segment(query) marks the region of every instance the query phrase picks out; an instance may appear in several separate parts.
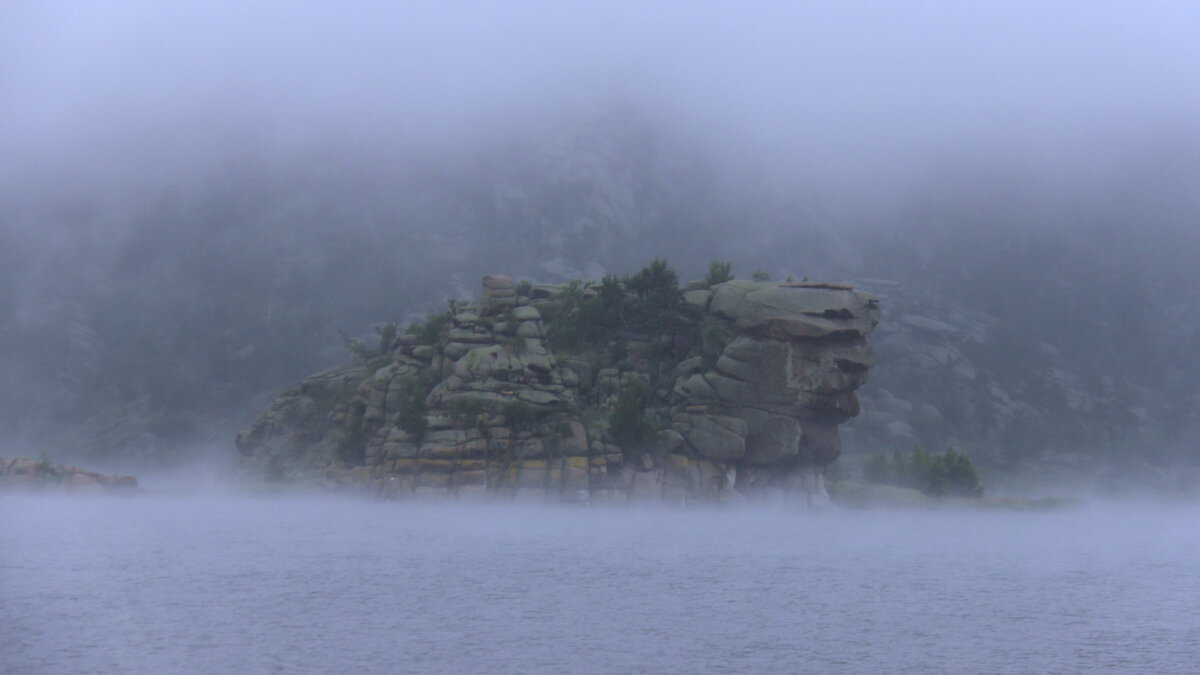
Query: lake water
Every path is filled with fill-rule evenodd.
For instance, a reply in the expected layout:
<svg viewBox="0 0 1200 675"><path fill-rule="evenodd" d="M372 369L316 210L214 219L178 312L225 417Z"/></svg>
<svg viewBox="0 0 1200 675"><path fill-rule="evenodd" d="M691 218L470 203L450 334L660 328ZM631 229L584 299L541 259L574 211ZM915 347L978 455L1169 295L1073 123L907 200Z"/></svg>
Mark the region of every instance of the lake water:
<svg viewBox="0 0 1200 675"><path fill-rule="evenodd" d="M0 672L178 672L600 672L1195 672L1200 666L1200 511L1189 507L1109 506L1045 513L709 511L462 506L323 500L218 497L97 499L7 496L0 499Z"/></svg>

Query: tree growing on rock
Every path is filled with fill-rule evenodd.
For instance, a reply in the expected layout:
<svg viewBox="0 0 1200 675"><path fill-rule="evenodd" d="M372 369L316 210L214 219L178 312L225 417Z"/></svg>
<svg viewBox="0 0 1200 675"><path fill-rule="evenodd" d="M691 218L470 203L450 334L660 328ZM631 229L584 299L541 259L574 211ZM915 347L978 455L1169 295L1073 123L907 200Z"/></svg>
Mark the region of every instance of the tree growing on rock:
<svg viewBox="0 0 1200 675"><path fill-rule="evenodd" d="M417 438L422 437L427 429L428 425L426 402L427 393L424 385L418 378L410 378L403 387L403 396L396 417L396 424L407 433Z"/></svg>
<svg viewBox="0 0 1200 675"><path fill-rule="evenodd" d="M653 427L645 415L646 408L649 403L646 390L640 382L633 381L618 395L608 417L610 434L619 445L630 448L642 444L653 436Z"/></svg>

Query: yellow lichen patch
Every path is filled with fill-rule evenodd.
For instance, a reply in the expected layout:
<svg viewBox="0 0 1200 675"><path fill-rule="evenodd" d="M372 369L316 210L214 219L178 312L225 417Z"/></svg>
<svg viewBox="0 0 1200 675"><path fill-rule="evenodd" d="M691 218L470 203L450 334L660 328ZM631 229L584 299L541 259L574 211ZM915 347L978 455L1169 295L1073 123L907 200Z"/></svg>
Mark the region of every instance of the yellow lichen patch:
<svg viewBox="0 0 1200 675"><path fill-rule="evenodd" d="M681 455L673 454L667 454L664 461L667 467L674 470L685 471L689 470L692 466L693 462L690 458Z"/></svg>
<svg viewBox="0 0 1200 675"><path fill-rule="evenodd" d="M586 468L589 463L588 457L572 456L565 458L565 463L567 467L580 468Z"/></svg>
<svg viewBox="0 0 1200 675"><path fill-rule="evenodd" d="M587 469L582 467L568 467L565 471L565 477L563 483L564 489L587 489L589 482L589 475Z"/></svg>
<svg viewBox="0 0 1200 675"><path fill-rule="evenodd" d="M394 460L393 473L412 473L417 468L417 460L411 459L399 459Z"/></svg>
<svg viewBox="0 0 1200 675"><path fill-rule="evenodd" d="M450 483L450 475L438 473L423 473L416 476L416 487L429 487L446 488Z"/></svg>
<svg viewBox="0 0 1200 675"><path fill-rule="evenodd" d="M430 445L421 447L421 453L422 457L430 459L441 459L446 460L455 458L459 453L457 446L449 445L440 445Z"/></svg>
<svg viewBox="0 0 1200 675"><path fill-rule="evenodd" d="M484 454L487 450L487 440L479 438L467 441L460 446L459 449L462 454L469 456Z"/></svg>
<svg viewBox="0 0 1200 675"><path fill-rule="evenodd" d="M437 459L425 459L423 458L418 460L418 466L422 471L441 472L449 472L454 470L456 464L453 460Z"/></svg>
<svg viewBox="0 0 1200 675"><path fill-rule="evenodd" d="M482 485L486 484L486 473L482 470L471 470L469 471L461 471L454 475L454 483L459 486Z"/></svg>
<svg viewBox="0 0 1200 675"><path fill-rule="evenodd" d="M545 486L547 473L545 469L534 469L532 470L523 470L520 475L518 486L525 488L540 488Z"/></svg>

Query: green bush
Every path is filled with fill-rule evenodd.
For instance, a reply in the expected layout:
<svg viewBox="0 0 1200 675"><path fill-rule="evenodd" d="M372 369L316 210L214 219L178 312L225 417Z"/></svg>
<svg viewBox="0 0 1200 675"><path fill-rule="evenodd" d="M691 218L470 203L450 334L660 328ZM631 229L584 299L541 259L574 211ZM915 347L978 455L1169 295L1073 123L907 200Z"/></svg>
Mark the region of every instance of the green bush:
<svg viewBox="0 0 1200 675"><path fill-rule="evenodd" d="M584 299L583 286L574 281L558 296L555 308L545 313L551 347L557 350L574 350L585 347L595 347L611 342L619 331L634 331L655 336L693 335L703 311L683 302L677 274L664 259L656 258L649 266L623 279L606 275L591 298Z"/></svg>
<svg viewBox="0 0 1200 675"><path fill-rule="evenodd" d="M610 275L603 278L595 296L584 300L582 283L573 280L560 296L558 309L552 313L547 326L551 346L556 349L568 350L597 345L606 341L616 329L627 322L624 316L625 291L620 280Z"/></svg>
<svg viewBox="0 0 1200 675"><path fill-rule="evenodd" d="M982 497L983 489L974 466L965 454L957 452L951 447L933 462L927 479L926 492L935 496L948 495L971 497Z"/></svg>
<svg viewBox="0 0 1200 675"><path fill-rule="evenodd" d="M419 379L411 378L402 385L402 398L396 416L396 424L407 433L417 438L423 437L428 426L427 413L425 401L427 394L425 387Z"/></svg>
<svg viewBox="0 0 1200 675"><path fill-rule="evenodd" d="M381 356L386 355L390 352L398 333L398 325L394 322L387 322L381 326L377 326L376 331L379 335L378 354Z"/></svg>
<svg viewBox="0 0 1200 675"><path fill-rule="evenodd" d="M733 280L735 278L731 271L732 267L732 262L728 262L710 261L708 272L704 280L705 285L710 288L715 285Z"/></svg>
<svg viewBox="0 0 1200 675"><path fill-rule="evenodd" d="M374 348L368 347L363 341L351 336L344 331L339 331L342 335L344 347L353 354L356 361L367 362L389 355L397 334L398 328L396 322L389 322L375 328L376 332L379 336L379 341Z"/></svg>
<svg viewBox="0 0 1200 675"><path fill-rule="evenodd" d="M625 286L639 298L654 300L667 305L677 304L677 298L680 294L678 287L678 273L672 269L666 259L655 258L649 265L625 280Z"/></svg>
<svg viewBox="0 0 1200 675"><path fill-rule="evenodd" d="M423 322L417 322L409 326L407 330L408 333L416 336L418 344L425 345L436 345L441 339L443 330L451 317L450 312L442 312L430 316Z"/></svg>
<svg viewBox="0 0 1200 675"><path fill-rule="evenodd" d="M870 458L864 467L863 474L865 480L873 483L888 484L917 489L930 496L982 497L984 491L974 466L967 455L950 448L940 455L930 453L918 446L909 457L895 450L890 458L882 453L877 453Z"/></svg>

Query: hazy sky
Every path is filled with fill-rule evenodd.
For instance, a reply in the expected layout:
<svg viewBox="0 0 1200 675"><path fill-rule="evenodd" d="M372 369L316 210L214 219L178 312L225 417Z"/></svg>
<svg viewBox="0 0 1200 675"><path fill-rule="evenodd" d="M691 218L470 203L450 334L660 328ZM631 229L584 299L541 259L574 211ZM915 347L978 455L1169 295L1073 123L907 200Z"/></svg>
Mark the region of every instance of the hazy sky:
<svg viewBox="0 0 1200 675"><path fill-rule="evenodd" d="M512 128L531 128L609 98L629 99L734 156L753 157L784 175L793 170L850 178L908 173L932 155L1002 151L1053 165L1118 141L1138 142L1148 134L1195 133L1200 109L1200 6L1193 2L562 2L139 2L8 0L0 11L0 139L11 163L81 156L101 162L199 162L206 153L254 133L277 147L339 137L419 143L454 149Z"/></svg>

